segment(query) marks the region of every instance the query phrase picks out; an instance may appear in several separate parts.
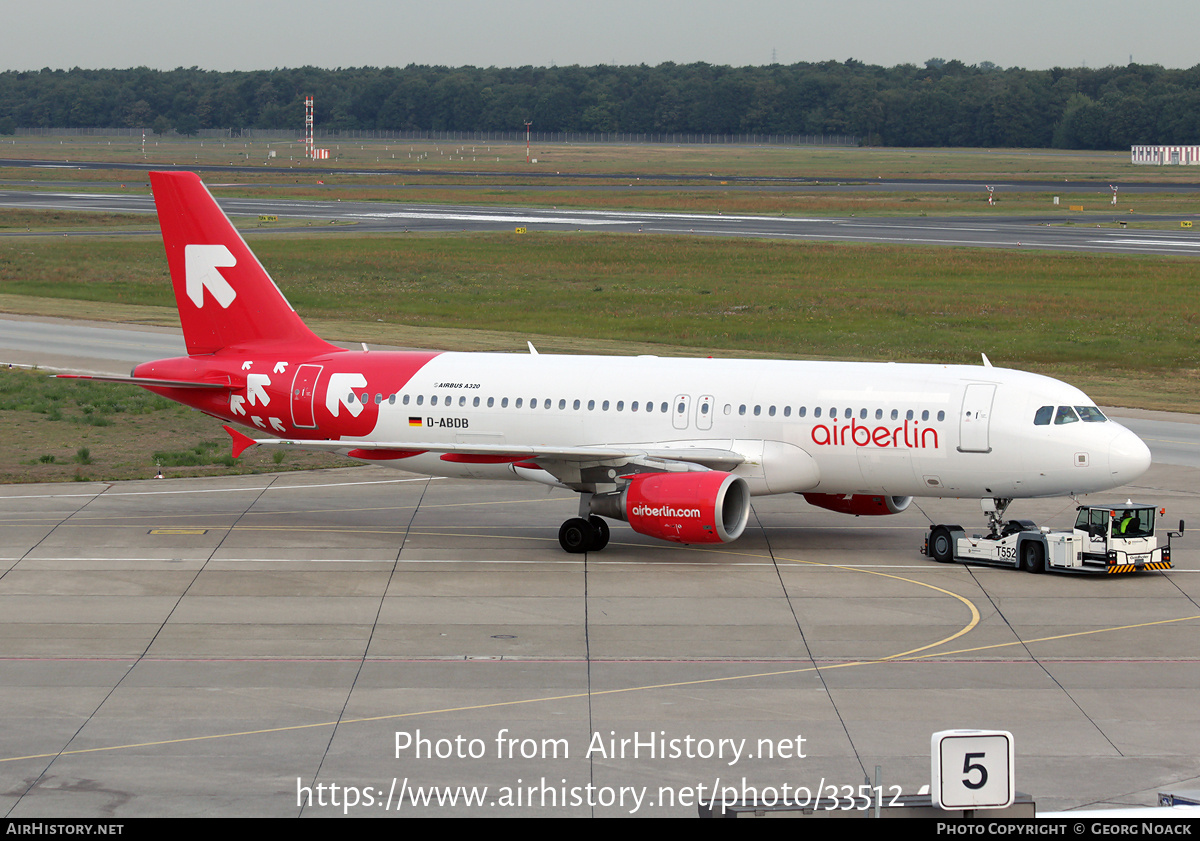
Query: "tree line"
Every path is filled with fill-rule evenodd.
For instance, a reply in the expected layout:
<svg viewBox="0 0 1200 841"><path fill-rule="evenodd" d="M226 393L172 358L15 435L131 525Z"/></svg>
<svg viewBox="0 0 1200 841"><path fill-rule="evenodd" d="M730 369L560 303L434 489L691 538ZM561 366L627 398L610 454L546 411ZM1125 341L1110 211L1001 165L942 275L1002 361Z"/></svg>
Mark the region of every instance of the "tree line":
<svg viewBox="0 0 1200 841"><path fill-rule="evenodd" d="M1134 64L1120 67L1031 70L931 59L923 65L874 66L853 60L733 68L700 63L628 66L487 68L418 66L323 69L313 67L237 72L206 71L199 68L11 71L0 74L0 134L22 128L142 127L191 135L202 129L303 129L304 96L314 95L316 126L329 130L442 131L515 131L531 120L538 131L721 134L850 134L871 145L1120 149L1142 143L1200 143L1200 65L1186 70Z"/></svg>

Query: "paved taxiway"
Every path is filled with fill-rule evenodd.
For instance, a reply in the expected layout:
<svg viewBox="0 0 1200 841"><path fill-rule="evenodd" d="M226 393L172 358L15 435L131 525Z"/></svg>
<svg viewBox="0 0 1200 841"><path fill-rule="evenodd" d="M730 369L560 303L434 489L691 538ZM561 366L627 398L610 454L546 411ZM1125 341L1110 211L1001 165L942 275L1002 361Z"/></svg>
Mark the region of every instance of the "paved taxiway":
<svg viewBox="0 0 1200 841"><path fill-rule="evenodd" d="M556 525L574 512L574 499L529 485L430 480L369 467L300 475L0 488L0 705L5 711L0 768L0 812L12 817L183 815L322 815L340 812L350 786L362 800L350 813L384 815L392 787L488 787L483 806L400 806L399 814L626 815L641 790L640 815L691 815L696 808L664 802L715 785L857 786L881 764L884 783L912 792L927 781L929 734L947 727L1004 728L1015 735L1018 785L1046 808L1153 802L1159 788L1195 788L1200 772L1200 668L1200 554L1189 536L1178 542L1175 571L1105 580L938 565L918 555L925 519L916 507L896 518L854 520L807 506L796 497L755 500L753 526L738 543L716 549L675 547L614 527L612 545L600 555L566 557L557 546ZM1125 494L1166 504L1169 518L1200 522L1196 469L1158 465ZM1064 526L1071 518L1070 500L1015 504L1012 513ZM939 520L980 521L974 501L921 501L921 509ZM654 736L683 755L633 755L630 740ZM434 757L396 750L397 732L419 733ZM297 805L297 790L332 785L321 805ZM505 788L526 788L522 804L504 806ZM767 759L763 739L791 757Z"/></svg>
<svg viewBox="0 0 1200 841"><path fill-rule="evenodd" d="M400 202L373 202L221 198L220 205L232 217L275 215L272 231L319 230L312 226L333 221L354 223L353 227L323 228L328 231L391 232L503 231L523 227L529 230L562 231L584 230L870 243L1001 248L1027 248L1080 252L1172 255L1200 254L1200 234L1180 229L1175 231L1116 229L1092 227L1098 216L922 218L780 217L623 211L407 204ZM10 190L0 192L0 207L117 212L153 212L152 198L146 195L41 192ZM1138 221L1162 221L1177 225L1179 217L1138 217ZM1115 212L1104 221L1130 218ZM8 232L4 236L24 236L23 232Z"/></svg>

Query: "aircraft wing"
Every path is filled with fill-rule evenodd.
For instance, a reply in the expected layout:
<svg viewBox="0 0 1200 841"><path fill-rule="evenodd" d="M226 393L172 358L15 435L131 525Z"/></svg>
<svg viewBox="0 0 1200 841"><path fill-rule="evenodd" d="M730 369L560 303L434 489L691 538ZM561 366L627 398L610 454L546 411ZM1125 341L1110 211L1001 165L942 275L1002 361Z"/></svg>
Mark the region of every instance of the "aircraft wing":
<svg viewBox="0 0 1200 841"><path fill-rule="evenodd" d="M745 457L731 450L683 446L671 447L658 447L651 445L620 445L568 447L417 442L411 441L380 442L292 439L254 439L229 426L224 426L232 438L235 457L251 446L330 451L366 459L384 460L423 453L441 453L444 460L476 463L533 462L563 462L578 465L590 464L643 462L648 460L697 465L709 469L730 470L745 462Z"/></svg>

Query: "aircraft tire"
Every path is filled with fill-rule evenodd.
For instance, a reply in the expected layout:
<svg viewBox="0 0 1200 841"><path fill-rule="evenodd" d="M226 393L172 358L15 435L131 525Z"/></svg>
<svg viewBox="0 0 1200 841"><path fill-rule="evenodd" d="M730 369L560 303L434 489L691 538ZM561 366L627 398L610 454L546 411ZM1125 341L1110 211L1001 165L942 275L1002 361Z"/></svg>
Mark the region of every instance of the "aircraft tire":
<svg viewBox="0 0 1200 841"><path fill-rule="evenodd" d="M610 534L610 529L606 521L603 518L593 515L588 518L588 522L593 530L594 537L591 545L589 546L588 551L599 551L605 548L609 542Z"/></svg>
<svg viewBox="0 0 1200 841"><path fill-rule="evenodd" d="M1040 573L1044 571L1045 565L1044 549L1040 544L1032 541L1027 541L1020 546L1021 570L1032 573Z"/></svg>
<svg viewBox="0 0 1200 841"><path fill-rule="evenodd" d="M592 548L596 531L588 521L581 518L573 518L564 522L560 528L559 535L560 544L564 551L574 554L584 553Z"/></svg>
<svg viewBox="0 0 1200 841"><path fill-rule="evenodd" d="M929 540L929 553L931 558L940 563L950 563L953 559L953 540L949 530L944 527L939 527L932 530Z"/></svg>

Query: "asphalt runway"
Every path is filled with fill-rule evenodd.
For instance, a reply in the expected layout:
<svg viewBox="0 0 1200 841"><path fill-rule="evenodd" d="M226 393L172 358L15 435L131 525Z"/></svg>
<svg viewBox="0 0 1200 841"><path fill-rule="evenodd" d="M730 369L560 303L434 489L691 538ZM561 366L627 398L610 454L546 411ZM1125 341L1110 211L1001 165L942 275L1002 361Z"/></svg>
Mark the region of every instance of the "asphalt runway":
<svg viewBox="0 0 1200 841"><path fill-rule="evenodd" d="M1200 228L1169 230L1095 228L1097 214L1029 217L959 218L780 217L512 207L490 207L374 202L223 198L219 203L230 217L278 216L270 229L281 232L312 231L371 233L538 230L547 231L610 231L632 233L720 236L905 245L928 245L997 248L1026 248L1071 252L1178 255L1200 255ZM153 201L148 195L110 194L0 190L0 207L124 213L153 213ZM1138 216L1137 222L1158 221L1178 225L1179 217ZM1105 222L1130 218L1114 212ZM2 236L33 235L9 231ZM108 235L112 232L96 231L91 235ZM353 223L333 226L329 222Z"/></svg>
<svg viewBox="0 0 1200 841"><path fill-rule="evenodd" d="M809 506L796 496L756 499L751 527L738 542L714 548L671 546L617 525L604 553L568 557L557 547L557 525L576 511L574 496L529 484L431 480L374 466L340 470L230 478L0 487L0 704L7 713L0 748L0 813L10 817L434 815L690 816L711 793L812 796L839 807L880 765L885 795L915 792L929 780L929 734L948 728L997 728L1015 734L1017 786L1044 810L1155 803L1157 791L1200 786L1200 668L1200 554L1192 531L1176 542L1175 570L1111 578L1076 577L934 563L918 553L928 520L984 526L976 500L920 500L898 517L854 519ZM1155 465L1136 485L1101 497L1155 502L1168 508L1163 521L1200 523L1200 428L1190 417L1128 412L1128 425L1148 424ZM1015 502L1008 514L1059 528L1072 524L1074 501Z"/></svg>

